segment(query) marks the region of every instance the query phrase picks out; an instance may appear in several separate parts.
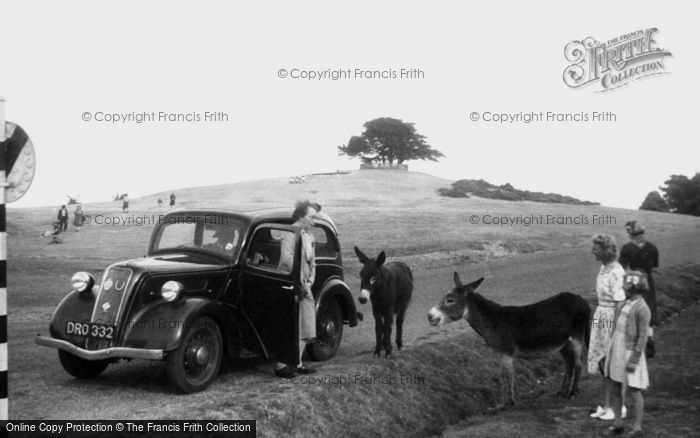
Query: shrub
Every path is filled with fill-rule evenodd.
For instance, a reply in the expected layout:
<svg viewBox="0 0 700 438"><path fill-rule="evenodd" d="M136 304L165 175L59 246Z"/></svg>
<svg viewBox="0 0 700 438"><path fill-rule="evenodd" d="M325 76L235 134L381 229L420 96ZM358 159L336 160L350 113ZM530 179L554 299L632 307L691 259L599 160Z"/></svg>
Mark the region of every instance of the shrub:
<svg viewBox="0 0 700 438"><path fill-rule="evenodd" d="M548 193L525 191L514 188L509 182L498 187L482 179L476 180L463 179L453 183L451 188L442 188L437 191L442 196L446 196L460 198L466 198L470 195L484 198L514 201L528 201L550 203L560 203L582 205L599 205L597 203L586 201L582 201L575 198L554 193Z"/></svg>

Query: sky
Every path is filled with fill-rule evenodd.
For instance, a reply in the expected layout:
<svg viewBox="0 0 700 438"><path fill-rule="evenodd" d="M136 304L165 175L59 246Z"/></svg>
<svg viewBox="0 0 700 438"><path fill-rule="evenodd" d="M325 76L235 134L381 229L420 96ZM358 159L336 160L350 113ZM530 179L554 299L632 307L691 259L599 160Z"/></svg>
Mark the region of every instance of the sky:
<svg viewBox="0 0 700 438"><path fill-rule="evenodd" d="M339 156L336 148L362 132L364 123L378 117L393 117L409 122L445 157L438 162L409 162L409 169L453 180L471 178L533 191L555 192L616 207L637 208L648 192L657 189L672 173L691 176L700 170L700 156L695 129L700 111L694 102L700 97L698 43L693 4L634 1L577 3L501 1L473 3L404 1L335 3L323 1L287 2L164 1L70 2L0 0L0 96L4 96L6 119L20 124L31 137L37 156L36 174L29 192L12 207L59 205L71 194L84 202L107 201L116 193L129 193L131 198L181 188L358 168L360 162ZM663 59L664 71L604 94L599 84L572 89L563 82L563 71L571 64L563 54L568 43L590 37L602 42L653 27L656 46L673 53ZM541 113L582 115L614 114L615 121L496 123L490 114ZM336 80L307 77L349 70L352 76ZM217 122L204 120L206 113L224 113ZM138 114L154 115L156 120L136 123ZM195 120L169 121L172 113ZM401 79L401 69L421 73ZM132 118L112 123L112 113ZM367 70L390 77L364 77Z"/></svg>

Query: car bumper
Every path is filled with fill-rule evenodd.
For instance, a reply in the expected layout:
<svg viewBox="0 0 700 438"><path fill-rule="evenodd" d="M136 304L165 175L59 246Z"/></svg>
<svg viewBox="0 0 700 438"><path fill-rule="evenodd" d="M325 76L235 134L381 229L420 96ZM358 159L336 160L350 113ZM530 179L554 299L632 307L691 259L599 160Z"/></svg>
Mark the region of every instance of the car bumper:
<svg viewBox="0 0 700 438"><path fill-rule="evenodd" d="M34 340L37 345L55 348L66 351L74 355L87 360L100 360L114 358L147 359L145 360L160 360L164 359L164 353L162 349L146 349L119 347L114 347L98 350L88 350L78 347L67 341L44 336L37 335Z"/></svg>

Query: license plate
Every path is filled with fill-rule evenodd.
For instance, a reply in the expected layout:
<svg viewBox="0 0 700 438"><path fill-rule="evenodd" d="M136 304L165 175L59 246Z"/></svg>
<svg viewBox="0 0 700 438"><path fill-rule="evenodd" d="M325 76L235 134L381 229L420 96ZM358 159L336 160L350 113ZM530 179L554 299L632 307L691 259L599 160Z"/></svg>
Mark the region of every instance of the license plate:
<svg viewBox="0 0 700 438"><path fill-rule="evenodd" d="M91 338L112 340L115 333L115 327L110 325L88 322L66 321L66 333L70 335L87 337Z"/></svg>

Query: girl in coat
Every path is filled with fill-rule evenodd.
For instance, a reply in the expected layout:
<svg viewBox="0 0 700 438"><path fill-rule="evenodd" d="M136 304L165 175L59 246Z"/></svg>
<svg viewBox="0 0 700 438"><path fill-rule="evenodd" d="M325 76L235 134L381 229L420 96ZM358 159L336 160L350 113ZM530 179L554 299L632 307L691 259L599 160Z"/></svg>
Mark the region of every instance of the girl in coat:
<svg viewBox="0 0 700 438"><path fill-rule="evenodd" d="M645 351L651 315L651 311L642 296L649 288L646 276L642 271L630 271L624 278L624 288L627 299L622 307L616 312L615 329L605 364L605 376L611 380L615 386L612 403L615 416L614 424L610 428L610 434L615 435L621 434L625 431L622 424L621 407L621 393L627 387L631 392L635 407L635 417L631 436L642 436L643 398L641 391L649 387L649 378L646 364Z"/></svg>

